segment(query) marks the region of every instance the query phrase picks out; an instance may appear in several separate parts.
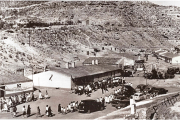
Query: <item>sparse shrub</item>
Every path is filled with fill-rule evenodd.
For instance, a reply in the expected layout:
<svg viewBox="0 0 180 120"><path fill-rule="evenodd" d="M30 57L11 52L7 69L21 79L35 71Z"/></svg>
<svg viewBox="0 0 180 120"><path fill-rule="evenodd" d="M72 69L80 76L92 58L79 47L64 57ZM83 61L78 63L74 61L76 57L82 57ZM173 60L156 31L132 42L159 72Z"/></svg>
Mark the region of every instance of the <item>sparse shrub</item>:
<svg viewBox="0 0 180 120"><path fill-rule="evenodd" d="M12 56L13 55L9 54L9 58L12 58Z"/></svg>
<svg viewBox="0 0 180 120"><path fill-rule="evenodd" d="M24 61L24 58L19 59L22 61Z"/></svg>
<svg viewBox="0 0 180 120"><path fill-rule="evenodd" d="M26 53L22 52L22 55L25 56L25 54Z"/></svg>
<svg viewBox="0 0 180 120"><path fill-rule="evenodd" d="M16 59L13 60L16 62L18 62L18 60Z"/></svg>
<svg viewBox="0 0 180 120"><path fill-rule="evenodd" d="M32 60L32 57L29 55L27 55L27 59L30 60Z"/></svg>
<svg viewBox="0 0 180 120"><path fill-rule="evenodd" d="M19 59L19 55L17 53L16 58Z"/></svg>

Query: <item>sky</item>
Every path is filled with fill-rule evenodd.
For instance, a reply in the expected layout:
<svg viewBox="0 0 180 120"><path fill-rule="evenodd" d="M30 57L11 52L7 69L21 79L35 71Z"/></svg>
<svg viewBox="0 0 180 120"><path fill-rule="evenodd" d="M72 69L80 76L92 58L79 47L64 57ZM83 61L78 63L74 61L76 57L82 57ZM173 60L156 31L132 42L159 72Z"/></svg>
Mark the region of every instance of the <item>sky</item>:
<svg viewBox="0 0 180 120"><path fill-rule="evenodd" d="M176 0L177 1L173 0L172 1L168 0L164 1L165 0L161 1L163 0L154 1L156 0L149 0L149 1L154 3L157 4L167 6L173 5L171 6L176 6L180 7L180 1Z"/></svg>

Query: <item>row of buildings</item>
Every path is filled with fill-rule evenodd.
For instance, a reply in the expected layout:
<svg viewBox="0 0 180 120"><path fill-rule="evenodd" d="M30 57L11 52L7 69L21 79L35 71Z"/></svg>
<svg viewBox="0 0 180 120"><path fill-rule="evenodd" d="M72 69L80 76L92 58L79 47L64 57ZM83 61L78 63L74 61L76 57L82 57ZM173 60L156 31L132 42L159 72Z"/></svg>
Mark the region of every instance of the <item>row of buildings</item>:
<svg viewBox="0 0 180 120"><path fill-rule="evenodd" d="M122 71L124 67L133 68L133 67L135 64L135 56L133 60L132 54L129 58L127 54L123 54L125 55L121 57L112 58L106 57L90 57L83 62L82 65L83 66L76 66L74 62L70 64L73 66L69 66L68 62L66 65L66 68L50 68L50 70L45 72L40 73L33 75L33 82L35 86L44 87L50 87L61 88L72 89L76 86L74 85L83 85L87 84L91 82L95 82L100 81L104 79L106 79L110 77L120 76L122 75ZM32 77L32 75L31 75L27 77L31 79ZM137 57L136 57L137 59L139 58Z"/></svg>
<svg viewBox="0 0 180 120"><path fill-rule="evenodd" d="M56 88L73 89L77 85L82 85L87 84L91 82L102 81L100 80L106 79L110 77L121 76L122 74L123 67L127 66L131 68L133 68L135 61L138 57L136 56L132 57L132 55L124 54L123 53L122 57L111 58L107 57L90 57L85 60L81 66L76 66L75 62L71 63L72 64L67 63L65 68L56 68L50 67L48 71L46 71L25 77L26 76L15 74L7 75L3 75L0 79L0 86L1 84L0 91L0 97L15 95L16 93L16 95L20 94L24 92L29 92L33 91L33 86L40 87L51 87Z"/></svg>

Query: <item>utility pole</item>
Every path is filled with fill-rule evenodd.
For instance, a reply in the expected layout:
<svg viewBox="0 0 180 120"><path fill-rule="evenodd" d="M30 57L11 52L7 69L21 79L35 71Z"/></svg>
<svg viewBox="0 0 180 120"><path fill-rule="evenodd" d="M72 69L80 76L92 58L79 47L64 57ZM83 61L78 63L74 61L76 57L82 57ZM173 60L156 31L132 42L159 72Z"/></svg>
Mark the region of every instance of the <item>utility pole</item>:
<svg viewBox="0 0 180 120"><path fill-rule="evenodd" d="M32 67L32 81L33 79L33 65Z"/></svg>
<svg viewBox="0 0 180 120"><path fill-rule="evenodd" d="M145 69L144 73L146 77L145 76L146 80L146 86L147 84L147 73L146 75L147 71Z"/></svg>
<svg viewBox="0 0 180 120"><path fill-rule="evenodd" d="M30 27L28 32L29 34L29 47L30 45L30 38L31 34Z"/></svg>

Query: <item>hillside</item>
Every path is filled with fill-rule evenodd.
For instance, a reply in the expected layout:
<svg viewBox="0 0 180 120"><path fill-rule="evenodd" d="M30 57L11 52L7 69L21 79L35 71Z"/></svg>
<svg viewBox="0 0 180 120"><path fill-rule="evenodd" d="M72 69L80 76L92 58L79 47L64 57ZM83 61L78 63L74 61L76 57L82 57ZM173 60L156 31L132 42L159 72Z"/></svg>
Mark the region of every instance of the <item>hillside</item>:
<svg viewBox="0 0 180 120"><path fill-rule="evenodd" d="M79 66L84 59L90 56L101 56L115 52L120 52L129 49L135 48L144 49L149 49L159 47L170 49L173 45L167 41L170 40L180 40L179 31L179 26L180 8L172 6L160 6L149 2L123 1L114 2L108 1L105 2L101 1L82 2L68 1L65 2L61 1L18 1L20 2L1 1L0 20L1 35L0 46L1 59L4 69L10 70L28 66L35 65L35 71L42 70L43 67L47 65L53 66L64 67L64 63L76 61ZM90 55L86 54L89 50ZM105 50L102 49L103 46Z"/></svg>

